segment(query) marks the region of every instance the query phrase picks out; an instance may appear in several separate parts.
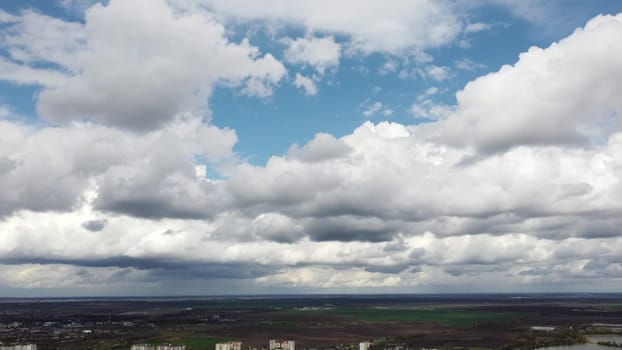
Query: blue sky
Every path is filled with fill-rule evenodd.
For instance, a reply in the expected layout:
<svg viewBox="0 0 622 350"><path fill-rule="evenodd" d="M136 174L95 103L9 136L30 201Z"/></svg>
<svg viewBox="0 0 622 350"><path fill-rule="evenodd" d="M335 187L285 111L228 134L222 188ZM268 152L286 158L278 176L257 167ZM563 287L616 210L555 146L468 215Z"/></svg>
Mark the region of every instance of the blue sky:
<svg viewBox="0 0 622 350"><path fill-rule="evenodd" d="M618 290L622 279L619 251L622 203L619 168L622 164L621 73L622 2L618 1L427 1L143 0L109 1L77 0L37 1L4 1L0 6L0 254L0 295L180 294L306 292L606 291Z"/></svg>

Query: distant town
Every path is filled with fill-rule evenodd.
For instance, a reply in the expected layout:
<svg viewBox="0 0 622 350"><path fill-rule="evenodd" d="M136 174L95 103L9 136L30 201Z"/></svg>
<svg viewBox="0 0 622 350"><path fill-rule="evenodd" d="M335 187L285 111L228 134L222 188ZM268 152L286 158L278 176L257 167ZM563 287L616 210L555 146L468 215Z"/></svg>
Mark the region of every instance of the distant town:
<svg viewBox="0 0 622 350"><path fill-rule="evenodd" d="M186 346L182 345L162 344L157 345L149 344L139 344L137 345L132 345L131 350L186 350ZM295 350L295 340L288 340L270 339L267 350ZM214 350L242 350L242 342L238 341L217 343L216 342ZM367 341L359 343L359 350L369 350L370 342ZM247 349L258 349L254 347L250 347ZM309 348L308 350L315 349L313 348ZM35 348L32 350L36 350L36 346Z"/></svg>
<svg viewBox="0 0 622 350"><path fill-rule="evenodd" d="M504 295L428 296L359 296L240 298L165 298L46 300L0 300L0 350L76 350L99 349L137 350L413 350L520 349L534 349L557 345L569 345L590 342L595 346L618 347L622 340L622 318L622 294L597 297L542 295L519 298ZM594 335L607 335L615 338L593 338Z"/></svg>

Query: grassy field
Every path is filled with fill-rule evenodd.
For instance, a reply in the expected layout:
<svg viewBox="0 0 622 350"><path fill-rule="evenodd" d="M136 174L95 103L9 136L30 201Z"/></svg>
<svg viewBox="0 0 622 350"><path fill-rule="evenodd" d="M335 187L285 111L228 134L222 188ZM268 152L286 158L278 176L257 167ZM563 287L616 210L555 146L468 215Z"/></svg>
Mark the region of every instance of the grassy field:
<svg viewBox="0 0 622 350"><path fill-rule="evenodd" d="M608 305L604 308L605 310L616 311L622 311L622 304L611 304L609 305Z"/></svg>
<svg viewBox="0 0 622 350"><path fill-rule="evenodd" d="M525 313L507 312L493 312L473 310L462 310L441 308L437 309L388 308L338 308L331 310L308 311L288 310L287 313L294 313L313 312L350 318L359 321L364 321L379 322L384 321L434 323L442 325L462 327L472 326L477 324L495 322L505 322L525 316Z"/></svg>
<svg viewBox="0 0 622 350"><path fill-rule="evenodd" d="M271 321L261 321L257 323L256 324L257 327L276 328L294 328L298 325L297 324L293 322L279 321L275 322Z"/></svg>

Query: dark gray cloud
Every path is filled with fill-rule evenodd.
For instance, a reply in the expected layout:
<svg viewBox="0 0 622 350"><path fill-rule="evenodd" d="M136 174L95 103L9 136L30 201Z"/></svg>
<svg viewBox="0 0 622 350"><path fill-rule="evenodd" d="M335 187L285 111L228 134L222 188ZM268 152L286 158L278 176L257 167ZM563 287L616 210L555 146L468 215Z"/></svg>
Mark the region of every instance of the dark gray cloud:
<svg viewBox="0 0 622 350"><path fill-rule="evenodd" d="M359 241L382 242L389 241L398 233L396 225L376 218L349 216L339 216L319 219L310 219L305 224L305 231L313 241Z"/></svg>
<svg viewBox="0 0 622 350"><path fill-rule="evenodd" d="M370 272L375 272L389 274L396 274L404 271L409 269L412 271L414 268L415 270L419 267L415 267L405 264L407 265L397 265L377 266L379 265L366 266L365 265L364 270Z"/></svg>
<svg viewBox="0 0 622 350"><path fill-rule="evenodd" d="M466 264L456 265L451 265L443 267L443 270L450 275L455 277L460 276L479 276L483 274L494 272L507 271L509 265L499 264L470 264Z"/></svg>
<svg viewBox="0 0 622 350"><path fill-rule="evenodd" d="M127 256L105 257L94 259L78 259L49 257L23 256L19 257L4 258L0 259L0 263L9 265L30 264L57 264L70 265L84 267L117 267L122 268L131 267L139 269L146 269L146 270L162 268L180 268L192 265L193 264L174 259L158 258L136 258Z"/></svg>
<svg viewBox="0 0 622 350"><path fill-rule="evenodd" d="M82 223L81 226L87 230L93 232L98 232L104 229L107 223L107 219L95 219L93 220L89 220Z"/></svg>
<svg viewBox="0 0 622 350"><path fill-rule="evenodd" d="M272 266L267 266L254 263L208 263L206 264L185 266L180 268L164 268L151 269L148 276L155 281L168 280L205 279L213 280L214 279L253 279L275 273L278 267Z"/></svg>
<svg viewBox="0 0 622 350"><path fill-rule="evenodd" d="M549 275L554 272L553 267L551 266L540 266L536 267L533 267L519 272L519 275L526 276L544 276Z"/></svg>
<svg viewBox="0 0 622 350"><path fill-rule="evenodd" d="M424 261L423 258L426 253L426 249L422 247L412 248L408 256L411 261L415 263L419 263Z"/></svg>
<svg viewBox="0 0 622 350"><path fill-rule="evenodd" d="M404 240L403 236L398 235L393 241L386 243L383 247L383 251L389 253L398 252L402 252L408 250L408 246Z"/></svg>
<svg viewBox="0 0 622 350"><path fill-rule="evenodd" d="M100 210L129 215L143 218L158 219L169 217L188 219L198 219L206 217L206 213L195 207L189 202L187 206L182 204L169 203L165 198L150 197L152 198L140 198L134 197L130 199L104 202L105 199L98 203L97 208Z"/></svg>
<svg viewBox="0 0 622 350"><path fill-rule="evenodd" d="M17 165L15 161L6 157L2 158L0 158L0 175L4 174L9 172L16 168L16 164Z"/></svg>
<svg viewBox="0 0 622 350"><path fill-rule="evenodd" d="M147 271L151 279L155 280L168 279L185 279L189 278L204 279L217 279L221 278L232 279L244 279L261 277L275 272L278 267L250 262L212 262L190 261L160 257L142 258L123 256L94 259L73 259L61 258L27 257L1 258L0 264L10 265L37 264L47 265L52 264L58 264L89 268L109 267L124 268L131 268Z"/></svg>

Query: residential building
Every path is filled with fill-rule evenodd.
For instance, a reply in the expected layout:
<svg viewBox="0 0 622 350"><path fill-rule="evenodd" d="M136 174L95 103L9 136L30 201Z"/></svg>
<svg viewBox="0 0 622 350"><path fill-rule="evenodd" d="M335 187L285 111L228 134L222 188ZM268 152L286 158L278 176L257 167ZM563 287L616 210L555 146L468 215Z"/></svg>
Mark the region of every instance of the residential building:
<svg viewBox="0 0 622 350"><path fill-rule="evenodd" d="M291 340L285 340L271 339L269 345L269 349L272 350L295 350L295 341Z"/></svg>
<svg viewBox="0 0 622 350"><path fill-rule="evenodd" d="M241 350L242 346L242 343L240 342L225 342L223 343L219 343L215 344L215 350Z"/></svg>

